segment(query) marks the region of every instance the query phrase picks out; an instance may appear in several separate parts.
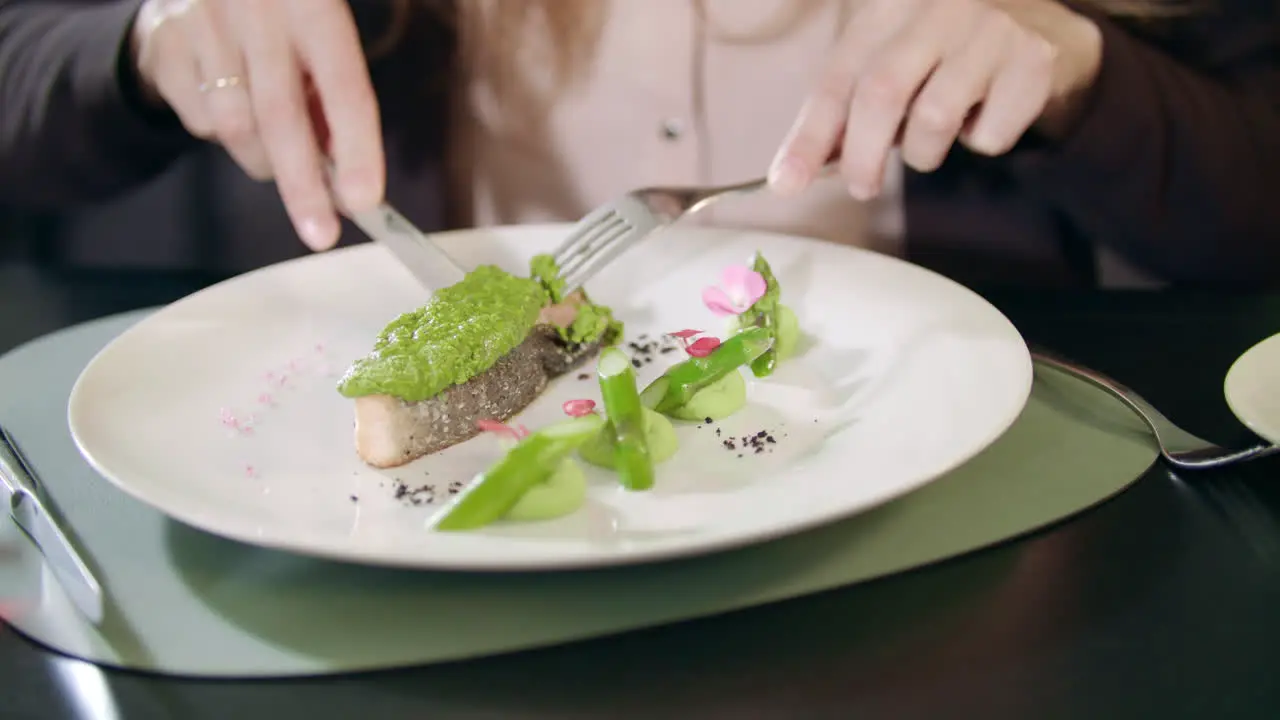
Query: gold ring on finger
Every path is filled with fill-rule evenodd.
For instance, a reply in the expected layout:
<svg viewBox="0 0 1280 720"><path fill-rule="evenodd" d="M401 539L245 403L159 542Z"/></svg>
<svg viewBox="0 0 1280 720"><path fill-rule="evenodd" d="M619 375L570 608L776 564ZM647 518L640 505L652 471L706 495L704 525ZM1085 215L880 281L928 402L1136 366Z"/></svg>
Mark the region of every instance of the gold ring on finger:
<svg viewBox="0 0 1280 720"><path fill-rule="evenodd" d="M199 92L205 94L215 90L234 88L243 84L243 79L237 75L232 75L215 78L201 83L199 87Z"/></svg>

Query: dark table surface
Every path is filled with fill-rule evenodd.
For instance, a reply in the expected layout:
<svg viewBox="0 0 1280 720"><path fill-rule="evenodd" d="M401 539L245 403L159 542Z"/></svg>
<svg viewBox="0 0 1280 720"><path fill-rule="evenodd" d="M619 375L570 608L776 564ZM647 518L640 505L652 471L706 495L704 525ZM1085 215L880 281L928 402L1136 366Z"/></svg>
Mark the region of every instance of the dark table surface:
<svg viewBox="0 0 1280 720"><path fill-rule="evenodd" d="M1158 464L1126 492L1090 511L1021 540L899 576L730 615L535 652L404 671L302 680L241 682L177 680L97 669L40 649L7 629L0 630L0 717L7 718L490 718L1093 718L1280 718L1280 464L1265 460L1248 467L1178 478ZM1231 362L1252 344L1280 330L1280 296L994 291L985 293L1029 338L1123 379L1187 429L1222 444L1254 441L1231 415L1222 396L1222 380ZM0 267L0 351L79 321L177 299L213 278L152 274L74 274ZM118 713L109 715L99 701L103 677Z"/></svg>

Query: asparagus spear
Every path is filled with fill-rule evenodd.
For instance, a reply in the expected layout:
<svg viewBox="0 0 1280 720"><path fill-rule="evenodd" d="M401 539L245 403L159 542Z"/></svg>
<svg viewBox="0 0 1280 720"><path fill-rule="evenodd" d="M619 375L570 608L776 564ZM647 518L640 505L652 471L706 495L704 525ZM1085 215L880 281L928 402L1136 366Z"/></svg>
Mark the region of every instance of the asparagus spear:
<svg viewBox="0 0 1280 720"><path fill-rule="evenodd" d="M643 409L638 392L632 361L618 348L608 348L602 351L597 366L597 371L605 412L615 436L615 468L624 487L631 490L645 490L652 487L654 480L654 468L644 431Z"/></svg>
<svg viewBox="0 0 1280 720"><path fill-rule="evenodd" d="M562 461L603 427L606 421L598 415L592 414L552 425L526 437L486 471L480 473L468 488L456 496L435 516L434 529L447 531L475 529L495 521L504 515L528 489L548 479Z"/></svg>
<svg viewBox="0 0 1280 720"><path fill-rule="evenodd" d="M665 414L685 405L696 393L744 365L752 362L774 346L774 337L770 328L750 327L730 337L706 357L688 359L671 367L645 389L641 396L642 403L653 410Z"/></svg>
<svg viewBox="0 0 1280 720"><path fill-rule="evenodd" d="M763 276L766 283L766 292L749 310L743 317L744 324L750 324L766 329L775 340L775 344L750 363L754 376L762 378L768 376L774 371L777 361L777 353L776 336L779 319L780 289L770 266L761 253L756 252L752 269Z"/></svg>

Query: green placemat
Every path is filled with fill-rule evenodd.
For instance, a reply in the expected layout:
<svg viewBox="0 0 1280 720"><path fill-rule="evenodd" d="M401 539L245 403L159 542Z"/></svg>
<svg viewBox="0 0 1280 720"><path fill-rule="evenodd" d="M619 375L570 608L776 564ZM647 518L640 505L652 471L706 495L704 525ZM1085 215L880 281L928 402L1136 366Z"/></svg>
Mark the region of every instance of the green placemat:
<svg viewBox="0 0 1280 720"><path fill-rule="evenodd" d="M965 466L916 493L845 522L767 544L696 559L645 566L576 573L485 575L398 571L330 563L233 543L180 525L115 490L84 463L74 447L65 419L66 400L79 371L106 342L144 315L134 312L50 335L0 358L0 420L17 436L68 521L87 548L109 596L108 620L100 630L82 623L12 522L0 522L0 598L17 611L11 622L20 632L56 650L99 663L171 674L206 676L292 676L394 667L474 657L578 640L778 601L912 568L986 546L1053 522L1112 496L1140 476L1157 456L1145 430L1127 410L1092 387L1057 373L1040 371L1024 413L1001 439Z"/></svg>

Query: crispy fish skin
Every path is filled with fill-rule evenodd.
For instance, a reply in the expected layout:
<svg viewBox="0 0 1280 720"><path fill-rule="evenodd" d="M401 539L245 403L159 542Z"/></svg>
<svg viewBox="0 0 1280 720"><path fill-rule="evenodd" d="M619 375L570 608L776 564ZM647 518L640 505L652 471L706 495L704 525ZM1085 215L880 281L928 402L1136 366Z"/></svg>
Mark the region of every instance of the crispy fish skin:
<svg viewBox="0 0 1280 720"><path fill-rule="evenodd" d="M464 383L452 386L429 399L409 403L389 395L370 395L355 399L355 444L357 452L364 462L378 468L396 467L464 441L478 434L477 421L484 419L506 421L524 409L544 391L551 380L579 366L601 348L598 342L569 347L562 342L553 324L538 324L522 343L498 360L492 367Z"/></svg>

